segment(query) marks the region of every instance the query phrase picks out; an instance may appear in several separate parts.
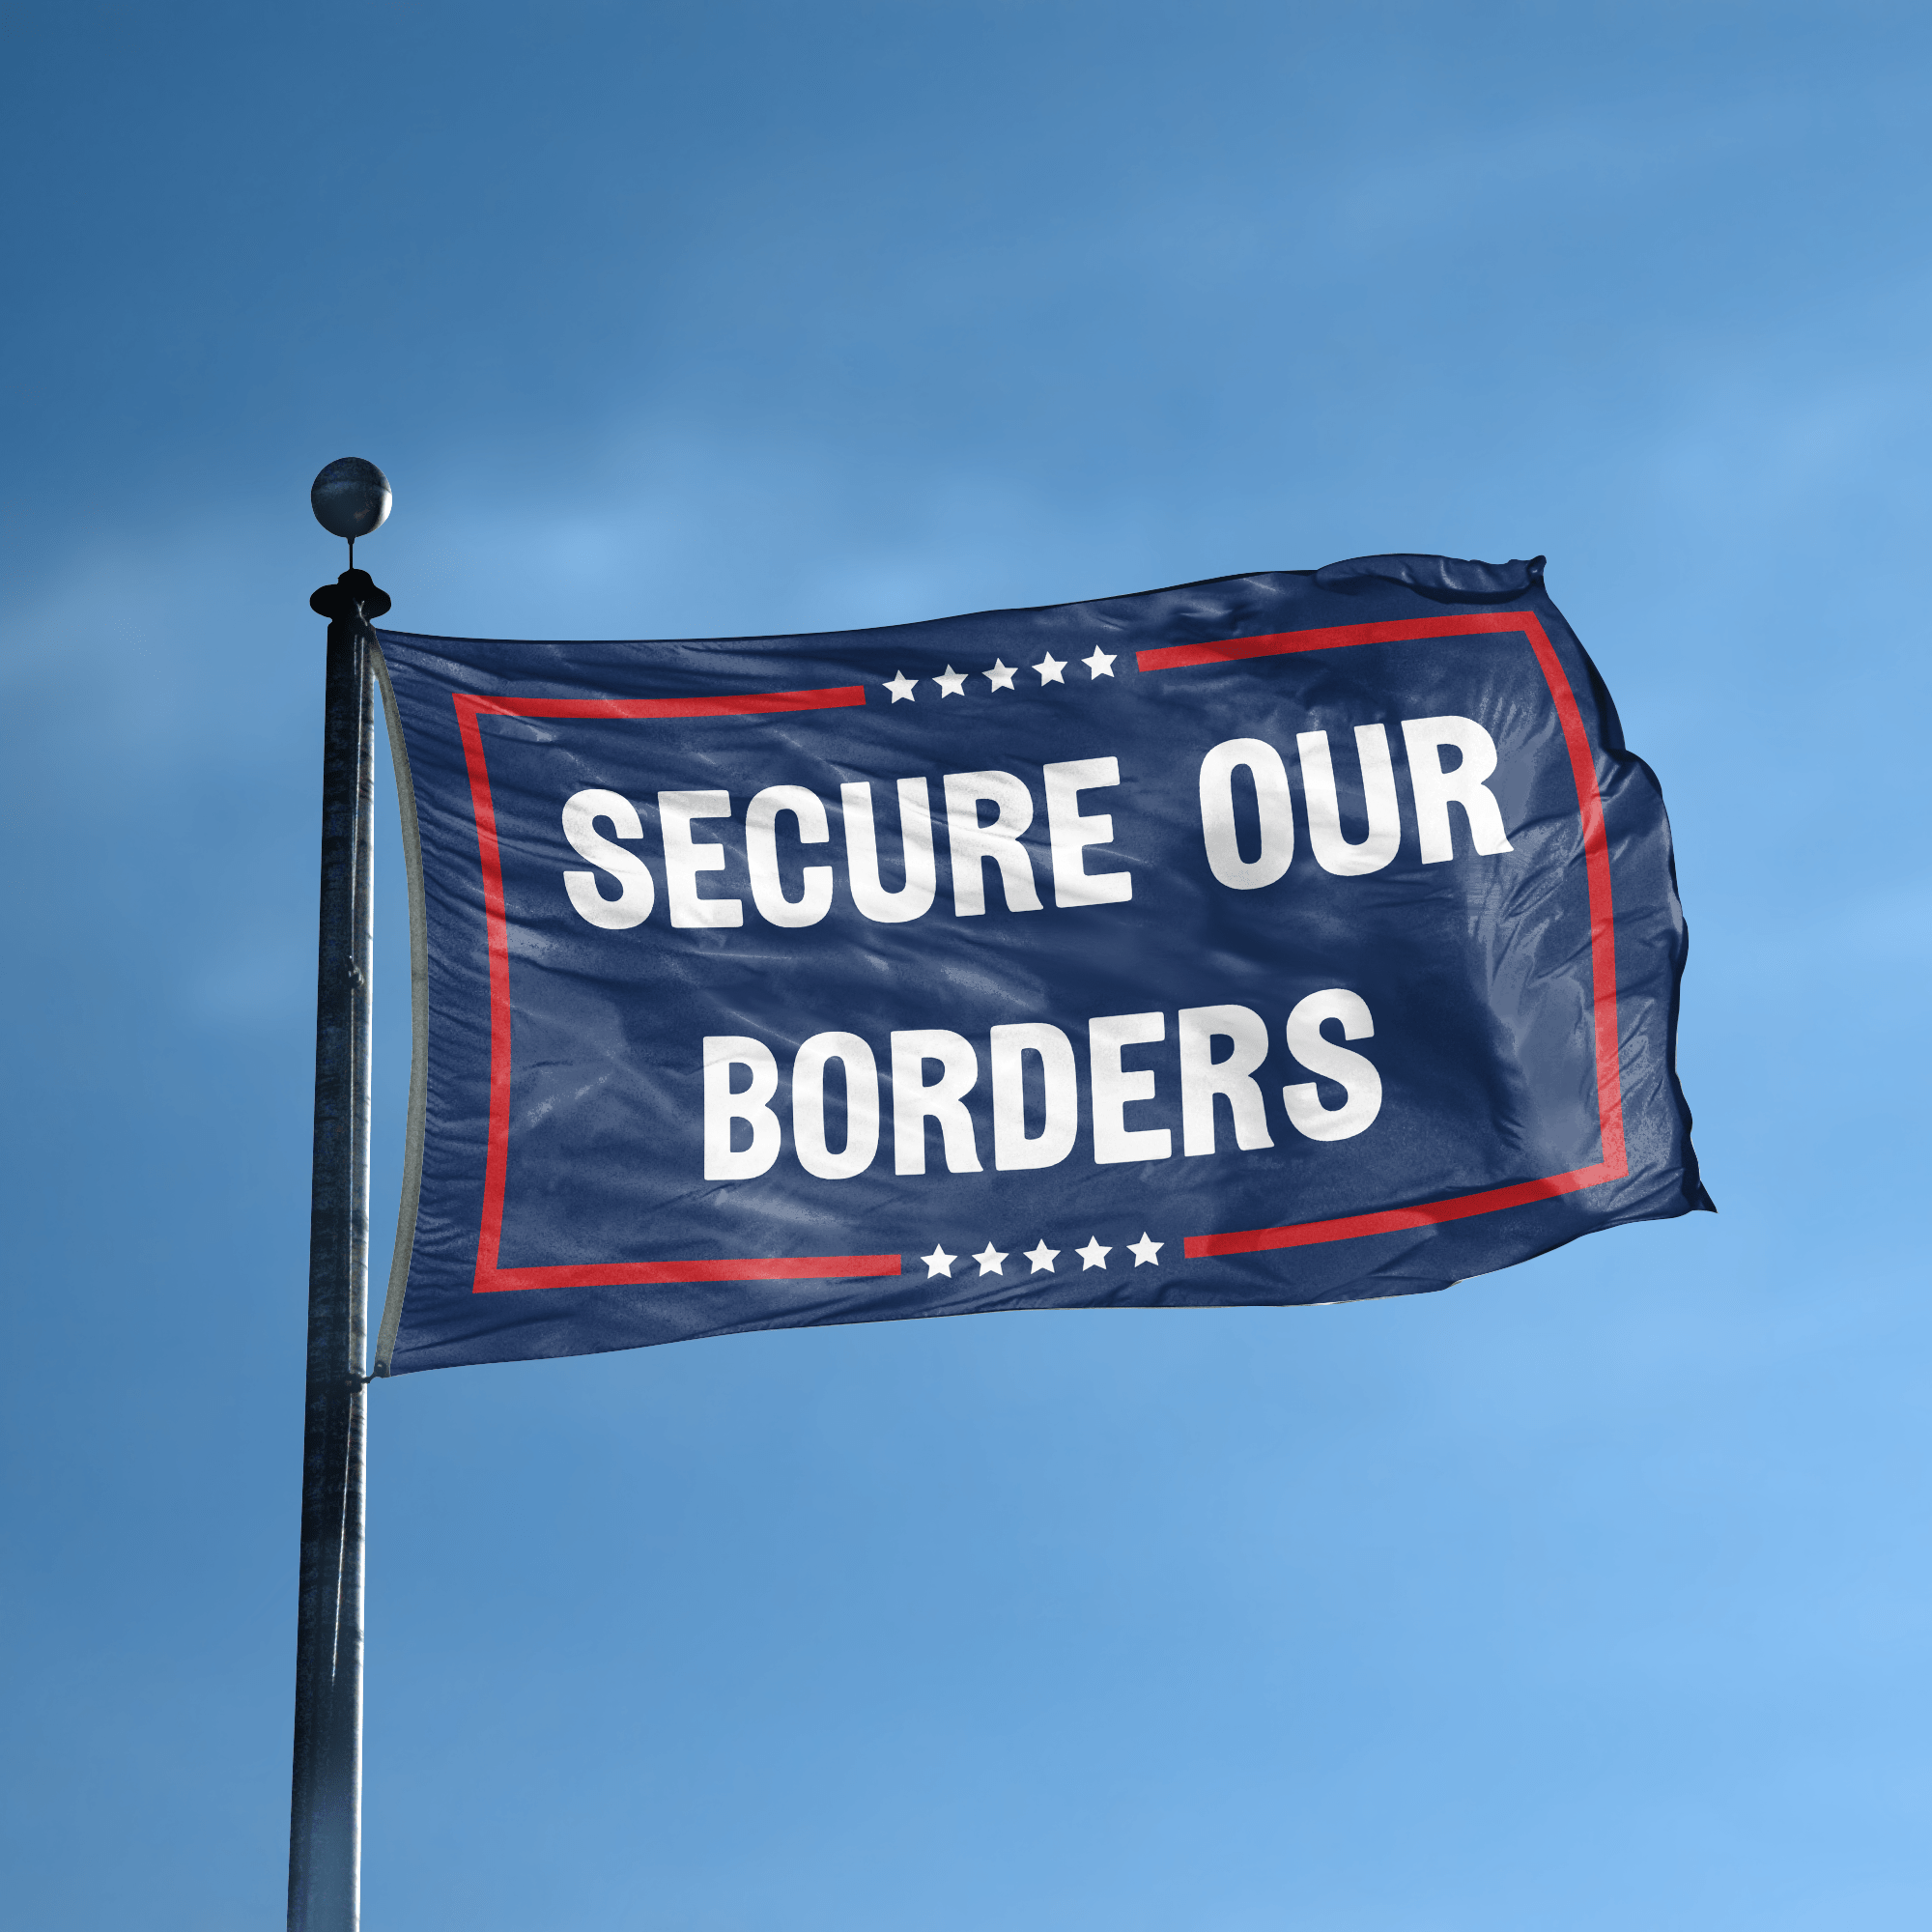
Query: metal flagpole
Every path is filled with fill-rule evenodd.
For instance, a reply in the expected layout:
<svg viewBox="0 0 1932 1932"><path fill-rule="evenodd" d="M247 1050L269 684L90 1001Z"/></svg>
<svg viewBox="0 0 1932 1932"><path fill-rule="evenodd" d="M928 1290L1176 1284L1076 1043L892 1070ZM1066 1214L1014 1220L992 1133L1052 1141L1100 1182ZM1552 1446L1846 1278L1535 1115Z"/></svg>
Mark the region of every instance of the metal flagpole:
<svg viewBox="0 0 1932 1932"><path fill-rule="evenodd" d="M318 475L311 497L319 522L351 543L352 568L311 596L311 608L327 618L309 1304L288 1924L291 1932L356 1932L359 1917L363 1573L371 1031L374 717L373 619L386 613L391 600L353 564L354 539L378 527L389 512L390 491L381 470L359 459L342 459Z"/></svg>

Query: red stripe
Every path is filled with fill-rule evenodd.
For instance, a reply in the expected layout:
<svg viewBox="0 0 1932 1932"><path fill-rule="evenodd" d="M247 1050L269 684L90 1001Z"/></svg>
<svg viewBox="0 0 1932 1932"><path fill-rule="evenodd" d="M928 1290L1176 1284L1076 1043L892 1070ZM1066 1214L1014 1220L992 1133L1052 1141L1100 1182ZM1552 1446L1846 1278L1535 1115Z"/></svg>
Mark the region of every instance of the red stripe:
<svg viewBox="0 0 1932 1932"><path fill-rule="evenodd" d="M1556 704L1579 802L1590 916L1594 1019L1605 1179L1621 1179L1629 1172L1621 1103L1620 1064L1612 884L1604 813L1591 747L1576 699L1560 663L1541 625L1531 618L1523 625Z"/></svg>
<svg viewBox="0 0 1932 1932"><path fill-rule="evenodd" d="M741 1259L715 1259L527 1267L478 1271L474 1292L485 1293L578 1287L602 1287L697 1282L895 1276L901 1273L901 1256L893 1254Z"/></svg>
<svg viewBox="0 0 1932 1932"><path fill-rule="evenodd" d="M488 775L477 714L481 701L459 695L455 700L471 789L483 882L490 981L491 1045L490 1103L484 1201L476 1266L478 1276L495 1269L498 1251L505 1186L511 1083L510 1045L511 1008L508 980L507 931L500 862Z"/></svg>
<svg viewBox="0 0 1932 1932"><path fill-rule="evenodd" d="M466 696L458 698L458 705L493 715L586 718L665 719L795 712L864 706L867 700L863 685L786 692L649 699L564 698L525 698Z"/></svg>
<svg viewBox="0 0 1932 1932"><path fill-rule="evenodd" d="M1185 1237L1183 1245L1187 1259L1254 1252L1362 1237L1465 1218L1579 1190L1620 1177L1621 1172L1602 1163L1569 1173L1425 1205L1297 1225Z"/></svg>
<svg viewBox="0 0 1932 1932"><path fill-rule="evenodd" d="M1136 653L1137 669L1147 671L1339 647L1450 636L1523 630L1536 625L1536 619L1526 612L1481 612L1325 628L1146 650Z"/></svg>

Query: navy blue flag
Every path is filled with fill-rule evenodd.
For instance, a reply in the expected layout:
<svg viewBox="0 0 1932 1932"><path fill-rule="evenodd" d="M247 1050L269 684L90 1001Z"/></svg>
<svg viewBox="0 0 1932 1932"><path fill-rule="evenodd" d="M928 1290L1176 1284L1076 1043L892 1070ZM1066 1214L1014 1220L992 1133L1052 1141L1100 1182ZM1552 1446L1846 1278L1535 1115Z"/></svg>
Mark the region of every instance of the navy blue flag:
<svg viewBox="0 0 1932 1932"><path fill-rule="evenodd" d="M1530 564L1389 555L1068 605L822 636L663 642L501 642L381 634L412 864L417 1007L409 1170L379 1372L614 1350L763 1328L1017 1309L1320 1303L1435 1290L1615 1224L1705 1208L1672 1053L1686 939L1659 784L1625 746L1608 694Z"/></svg>

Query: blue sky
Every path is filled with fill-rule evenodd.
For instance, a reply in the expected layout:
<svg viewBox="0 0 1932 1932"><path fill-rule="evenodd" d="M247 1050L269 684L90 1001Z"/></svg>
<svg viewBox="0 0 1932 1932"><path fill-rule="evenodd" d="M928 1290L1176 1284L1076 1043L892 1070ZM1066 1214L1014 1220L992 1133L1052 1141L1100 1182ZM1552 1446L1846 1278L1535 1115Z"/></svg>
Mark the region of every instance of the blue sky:
<svg viewBox="0 0 1932 1932"><path fill-rule="evenodd" d="M1440 1296L1309 1311L1055 1315L768 1334L594 1359L421 1375L373 1392L366 1924L423 1932L1402 1932L1918 1928L1931 1909L1924 1174L1926 571L1932 21L1908 5L915 4L116 6L78 1L10 29L4 609L8 1275L4 1842L19 1924L214 1932L277 1923L284 1885L304 1285L322 626L305 597L343 561L304 501L323 462L356 452L390 471L398 510L361 554L409 629L503 637L724 635L884 623L1402 550L1550 557L1548 580L1666 788L1692 937L1681 1059L1717 1216L1617 1231ZM388 821L379 927L379 1211L392 1216L407 1061L403 898Z"/></svg>

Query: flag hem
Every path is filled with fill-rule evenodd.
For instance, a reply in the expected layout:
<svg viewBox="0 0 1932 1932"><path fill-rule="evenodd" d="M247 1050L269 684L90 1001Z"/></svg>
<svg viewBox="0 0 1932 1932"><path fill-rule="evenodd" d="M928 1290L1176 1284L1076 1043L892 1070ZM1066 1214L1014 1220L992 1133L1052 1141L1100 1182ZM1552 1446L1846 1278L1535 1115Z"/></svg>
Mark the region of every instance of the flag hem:
<svg viewBox="0 0 1932 1932"><path fill-rule="evenodd" d="M374 1375L387 1378L397 1342L412 1255L423 1174L428 1060L428 942L422 855L414 791L400 713L378 634L374 664L384 699L384 717L395 772L408 891L411 964L412 1058L405 1142L405 1164L392 1259L373 1367Z"/></svg>

